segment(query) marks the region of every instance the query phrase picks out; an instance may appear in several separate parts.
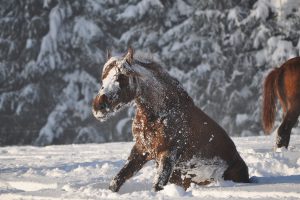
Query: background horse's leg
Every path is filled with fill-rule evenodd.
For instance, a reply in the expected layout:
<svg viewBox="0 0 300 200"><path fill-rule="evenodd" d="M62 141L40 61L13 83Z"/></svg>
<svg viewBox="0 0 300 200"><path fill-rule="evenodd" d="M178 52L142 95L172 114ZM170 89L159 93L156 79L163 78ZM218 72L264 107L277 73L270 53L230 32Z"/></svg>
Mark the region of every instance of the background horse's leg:
<svg viewBox="0 0 300 200"><path fill-rule="evenodd" d="M277 142L276 140L277 148L286 147L287 149L289 144L290 138L290 136L292 128L294 127L298 119L298 117L300 113L300 109L298 108L295 108L288 110L285 116L283 121L278 129Z"/></svg>

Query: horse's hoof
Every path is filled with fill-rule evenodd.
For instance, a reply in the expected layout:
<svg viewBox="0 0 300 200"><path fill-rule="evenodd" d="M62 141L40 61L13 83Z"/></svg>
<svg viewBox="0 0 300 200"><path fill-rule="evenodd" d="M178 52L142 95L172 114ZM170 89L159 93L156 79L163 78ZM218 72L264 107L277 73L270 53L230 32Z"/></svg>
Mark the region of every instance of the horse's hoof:
<svg viewBox="0 0 300 200"><path fill-rule="evenodd" d="M280 153L284 152L288 150L289 149L283 146L277 147L279 146L275 146L274 148L274 152L279 153Z"/></svg>
<svg viewBox="0 0 300 200"><path fill-rule="evenodd" d="M289 142L290 138L287 136L280 136L278 135L276 139L276 143L277 149L283 148L288 149Z"/></svg>
<svg viewBox="0 0 300 200"><path fill-rule="evenodd" d="M118 187L114 185L110 185L109 187L109 191L110 190L113 192L118 192L119 188Z"/></svg>
<svg viewBox="0 0 300 200"><path fill-rule="evenodd" d="M121 187L117 185L115 181L116 180L112 180L110 184L108 189L112 191L113 192L118 192L120 188Z"/></svg>
<svg viewBox="0 0 300 200"><path fill-rule="evenodd" d="M163 187L158 184L155 184L153 188L154 191L157 192L164 189L163 188Z"/></svg>

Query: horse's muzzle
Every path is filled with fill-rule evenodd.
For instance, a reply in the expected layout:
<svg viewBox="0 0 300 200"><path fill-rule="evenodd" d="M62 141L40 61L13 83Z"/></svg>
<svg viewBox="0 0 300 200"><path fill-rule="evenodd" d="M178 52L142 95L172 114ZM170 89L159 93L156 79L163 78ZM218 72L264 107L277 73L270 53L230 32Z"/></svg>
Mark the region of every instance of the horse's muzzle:
<svg viewBox="0 0 300 200"><path fill-rule="evenodd" d="M109 107L108 99L106 95L97 95L93 101L93 112L96 118L101 118L102 115L104 118L104 114L108 112L110 105Z"/></svg>

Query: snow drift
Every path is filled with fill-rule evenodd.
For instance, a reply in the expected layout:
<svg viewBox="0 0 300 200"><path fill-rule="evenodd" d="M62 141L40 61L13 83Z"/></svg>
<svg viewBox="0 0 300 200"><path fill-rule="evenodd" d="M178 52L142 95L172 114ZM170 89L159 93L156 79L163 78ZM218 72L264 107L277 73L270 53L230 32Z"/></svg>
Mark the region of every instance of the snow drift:
<svg viewBox="0 0 300 200"><path fill-rule="evenodd" d="M165 187L162 191L156 193L151 190L153 177L155 174L154 162L150 162L139 172L132 178L126 182L118 193L114 193L108 190L109 183L112 178L124 164L128 156L133 143L118 143L96 144L49 146L45 147L34 147L30 146L16 147L4 147L0 148L0 199L10 200L23 199L39 200L44 199L122 199L126 200L143 199L197 199L201 198L210 199L287 199L300 199L300 136L293 135L291 139L291 145L289 150L284 150L276 152L273 151L274 137L266 136L237 138L233 138L239 152L249 167L249 171L252 182L247 184L236 183L229 181L221 181L205 186L197 186L193 185L185 191L180 187L170 184Z"/></svg>

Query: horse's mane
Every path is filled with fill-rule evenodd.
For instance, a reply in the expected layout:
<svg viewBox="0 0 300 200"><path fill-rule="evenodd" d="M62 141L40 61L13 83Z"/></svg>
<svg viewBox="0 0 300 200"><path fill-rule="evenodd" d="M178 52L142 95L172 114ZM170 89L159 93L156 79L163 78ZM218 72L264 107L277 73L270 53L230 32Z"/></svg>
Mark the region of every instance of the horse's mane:
<svg viewBox="0 0 300 200"><path fill-rule="evenodd" d="M147 62L139 60L135 59L137 60L134 60L136 64L137 64L147 69L155 72L156 70L157 72L162 70L162 69L161 65L154 61L145 61Z"/></svg>
<svg viewBox="0 0 300 200"><path fill-rule="evenodd" d="M134 56L134 60L136 64L143 66L143 67L152 71L157 71L162 69L161 65L152 58L154 57L150 54L141 52L136 52Z"/></svg>
<svg viewBox="0 0 300 200"><path fill-rule="evenodd" d="M176 95L176 98L184 98L186 102L189 99L192 103L193 101L188 94L184 89L180 82L175 78L171 76L165 68L152 58L150 60L147 56L146 58L142 56L142 57L139 56L134 58L134 63L150 71L153 75L155 80L159 81L166 90L167 87L167 91L174 91L171 93L167 93L171 95Z"/></svg>
<svg viewBox="0 0 300 200"><path fill-rule="evenodd" d="M167 70L162 66L160 62L155 59L154 58L153 54L150 53L140 52L139 51L134 54L134 62L139 65L155 73L161 73L161 75L167 73ZM170 77L171 77L169 74L167 75Z"/></svg>

